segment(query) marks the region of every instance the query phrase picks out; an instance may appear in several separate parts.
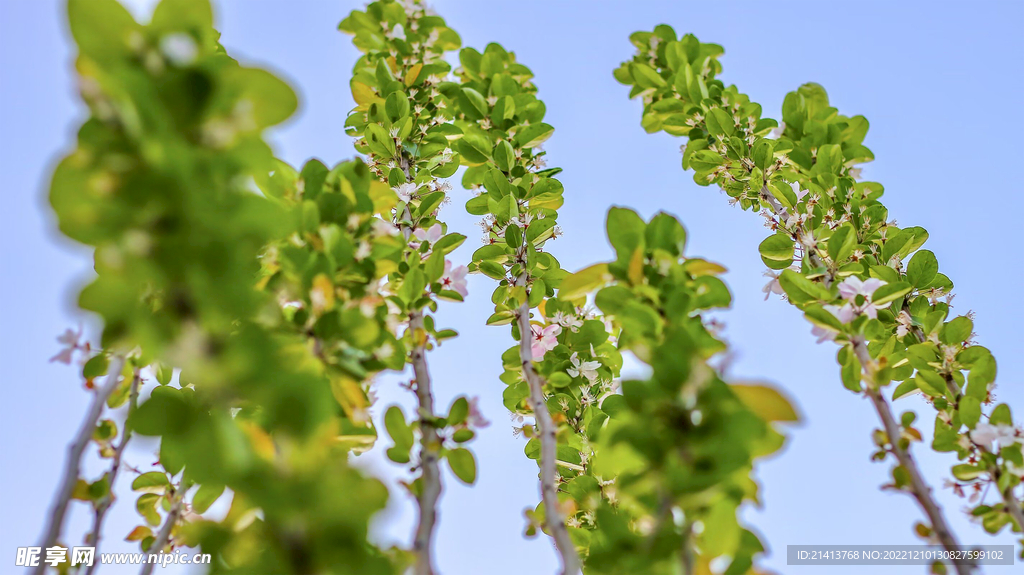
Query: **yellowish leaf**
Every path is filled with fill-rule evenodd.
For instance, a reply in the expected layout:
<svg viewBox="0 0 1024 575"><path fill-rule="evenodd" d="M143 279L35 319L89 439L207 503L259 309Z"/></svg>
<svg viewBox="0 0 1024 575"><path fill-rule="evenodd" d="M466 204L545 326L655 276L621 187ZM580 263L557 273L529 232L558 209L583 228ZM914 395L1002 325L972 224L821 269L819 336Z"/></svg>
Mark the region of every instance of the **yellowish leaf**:
<svg viewBox="0 0 1024 575"><path fill-rule="evenodd" d="M784 421L794 422L799 421L800 417L789 400L782 395L777 389L763 384L731 384L730 387L740 400L753 412L767 422Z"/></svg>

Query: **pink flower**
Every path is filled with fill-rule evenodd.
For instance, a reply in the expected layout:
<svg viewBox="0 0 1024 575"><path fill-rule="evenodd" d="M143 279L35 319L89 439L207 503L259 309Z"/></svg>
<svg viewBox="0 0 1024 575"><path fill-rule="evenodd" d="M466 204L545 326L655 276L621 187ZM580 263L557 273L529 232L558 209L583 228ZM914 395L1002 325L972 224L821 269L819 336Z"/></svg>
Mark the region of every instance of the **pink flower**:
<svg viewBox="0 0 1024 575"><path fill-rule="evenodd" d="M79 340L82 334L81 328L76 332L69 328L62 335L58 336L57 341L65 346L61 351L54 356L50 358L49 362L58 362L70 365L73 357L73 353L79 346Z"/></svg>
<svg viewBox="0 0 1024 575"><path fill-rule="evenodd" d="M479 406L479 397L474 397L469 400L469 413L467 418L467 422L470 427L481 428L489 426L491 422L484 418Z"/></svg>
<svg viewBox="0 0 1024 575"><path fill-rule="evenodd" d="M436 223L428 229L418 229L413 232L414 236L421 241L433 244L435 243L444 235L441 224Z"/></svg>
<svg viewBox="0 0 1024 575"><path fill-rule="evenodd" d="M456 291L464 297L468 295L467 281L466 276L468 272L468 268L463 265L452 268L452 262L446 259L445 262L443 274L440 280L441 285L444 290Z"/></svg>
<svg viewBox="0 0 1024 575"><path fill-rule="evenodd" d="M562 327L557 324L552 324L547 326L531 325L533 337L531 352L533 360L541 360L546 353L552 349L558 344L557 337L562 332Z"/></svg>

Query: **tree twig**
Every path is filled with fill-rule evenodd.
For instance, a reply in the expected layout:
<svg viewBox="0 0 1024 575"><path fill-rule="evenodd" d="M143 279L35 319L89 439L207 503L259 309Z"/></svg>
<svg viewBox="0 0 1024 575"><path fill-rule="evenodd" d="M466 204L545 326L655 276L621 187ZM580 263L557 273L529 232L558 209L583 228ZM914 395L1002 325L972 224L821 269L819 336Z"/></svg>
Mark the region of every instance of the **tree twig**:
<svg viewBox="0 0 1024 575"><path fill-rule="evenodd" d="M441 444L434 421L434 408L430 376L427 365L424 344L416 344L411 354L413 368L416 379L415 389L419 405L419 416L421 436L420 464L422 483L418 498L419 516L413 546L416 556L415 575L433 575L434 571L432 555L434 533L437 520L437 505L442 489L439 462L439 448ZM423 314L418 310L411 315L410 325L415 340L417 330L423 330Z"/></svg>
<svg viewBox="0 0 1024 575"><path fill-rule="evenodd" d="M163 554L163 549L170 540L170 534L176 524L182 510L184 503L185 488L183 484L179 484L174 494L172 495L173 499L170 509L163 525L157 535L154 541L149 548L150 555L155 554L159 555ZM151 575L156 563L147 561L141 570L139 575Z"/></svg>
<svg viewBox="0 0 1024 575"><path fill-rule="evenodd" d="M691 520L686 520L683 525L683 532L681 554L681 563L683 571L683 575L694 575L695 571L695 561L692 542L693 524Z"/></svg>
<svg viewBox="0 0 1024 575"><path fill-rule="evenodd" d="M432 392L432 384L425 353L425 335L423 343L417 342L417 332L423 331L423 312L419 308L410 314L409 328L414 345L410 357L416 381L415 392L417 397L421 438L420 454L421 488L417 498L418 506L418 519L413 542L413 549L416 559L414 569L415 575L431 575L435 573L433 557L434 537L438 515L437 506L442 488L439 460L441 443L434 421L434 404ZM399 224L407 242L412 234L412 228L406 224ZM407 161L403 156L402 163L407 179L411 179ZM402 221L411 219L411 213L407 205L403 213Z"/></svg>
<svg viewBox="0 0 1024 575"><path fill-rule="evenodd" d="M543 383L533 364L530 320L530 305L524 302L519 308L517 321L520 334L520 355L524 377L528 383L530 394L530 403L533 410L541 447L540 459L542 500L545 508L545 522L552 535L557 550L562 560L562 575L574 575L580 571L580 562L575 547L568 533L564 516L559 506L555 482L557 450L556 430L543 394ZM524 283L525 278L521 277L519 283Z"/></svg>
<svg viewBox="0 0 1024 575"><path fill-rule="evenodd" d="M958 552L962 549L946 520L941 508L933 498L931 489L925 481L908 448L900 447L901 432L890 406L875 385L872 367L874 363L863 340L854 344L855 352L868 379L866 392L883 424L886 435L899 464L903 467L909 477L911 493L929 520L933 531L940 543L947 551ZM956 560L951 561L959 575L968 575L974 571L974 565Z"/></svg>
<svg viewBox="0 0 1024 575"><path fill-rule="evenodd" d="M124 451L131 438L131 430L129 422L135 409L139 392L140 376L137 368L133 375L129 396L128 414L124 424L121 440L116 448L109 472L108 493L96 506L92 531L92 543L97 553L99 551L102 534L103 523L107 512L114 502L114 490L119 472ZM99 562L93 562L86 571L86 575L92 575L98 566Z"/></svg>
<svg viewBox="0 0 1024 575"><path fill-rule="evenodd" d="M80 428L73 442L69 447L63 475L49 515L41 544L42 549L54 546L60 536L67 510L76 484L79 478L82 455L93 435L95 427L107 400L117 387L125 361L124 356L116 355L111 359L104 385L95 394ZM45 571L47 563L41 562L32 573L42 575Z"/></svg>

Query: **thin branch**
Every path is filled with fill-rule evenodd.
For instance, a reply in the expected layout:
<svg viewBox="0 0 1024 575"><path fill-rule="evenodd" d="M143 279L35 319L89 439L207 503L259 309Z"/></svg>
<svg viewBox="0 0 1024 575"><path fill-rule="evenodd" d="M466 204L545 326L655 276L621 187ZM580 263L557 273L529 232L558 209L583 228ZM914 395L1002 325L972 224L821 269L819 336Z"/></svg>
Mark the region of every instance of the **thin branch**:
<svg viewBox="0 0 1024 575"><path fill-rule="evenodd" d="M434 422L434 404L432 392L432 383L428 368L425 351L425 335L422 343L417 342L417 331L423 331L423 310L415 310L410 315L409 328L414 344L410 357L416 381L415 390L417 396L421 439L420 454L421 488L417 498L419 514L412 547L416 557L414 575L434 575L433 557L434 539L438 515L437 508L442 488L439 460L441 443ZM413 229L403 222L401 229L406 242L411 237ZM408 160L403 157L401 163L407 179L411 180ZM411 213L407 205L402 216L403 221L411 220Z"/></svg>
<svg viewBox="0 0 1024 575"><path fill-rule="evenodd" d="M437 505L442 489L439 461L439 450L441 443L434 422L434 407L430 376L427 365L424 344L416 344L411 354L412 363L416 380L415 390L419 404L421 440L420 462L422 483L418 498L419 516L413 546L416 556L415 575L433 575L434 571L432 555L434 534L437 520ZM410 324L414 340L418 330L423 330L423 316L421 311L416 311L411 315Z"/></svg>
<svg viewBox="0 0 1024 575"><path fill-rule="evenodd" d="M1014 495L1012 487L1004 491L998 488L998 481L1000 476L1000 472L997 466L993 474L994 483L999 491L1010 515L1017 524L1020 529L1024 530L1024 512L1021 507L1019 502Z"/></svg>
<svg viewBox="0 0 1024 575"><path fill-rule="evenodd" d="M102 535L103 523L107 512L114 502L114 490L119 472L124 451L131 438L131 430L129 423L132 415L135 410L139 392L140 376L137 368L133 375L129 396L128 414L125 421L121 440L115 451L109 474L108 493L96 506L92 531L92 541L94 548L98 552ZM92 575L98 566L99 562L93 562L86 571L86 575Z"/></svg>
<svg viewBox="0 0 1024 575"><path fill-rule="evenodd" d="M695 560L692 542L692 521L686 520L683 526L683 530L681 554L681 562L684 575L694 575L695 571Z"/></svg>
<svg viewBox="0 0 1024 575"><path fill-rule="evenodd" d="M164 548L170 540L171 532L176 524L183 508L185 491L184 486L180 483L172 497L171 507L163 525L158 533L156 538L149 548L150 554L162 554ZM155 562L146 562L140 572L140 575L152 575Z"/></svg>
<svg viewBox="0 0 1024 575"><path fill-rule="evenodd" d="M553 537L556 548L562 559L562 575L574 575L580 571L580 561L567 529L564 516L559 506L555 482L557 450L556 430L543 394L543 383L533 364L531 336L532 332L529 319L530 307L528 303L523 303L519 308L517 321L520 334L520 356L524 377L528 384L530 392L530 403L533 410L541 447L540 459L542 500L545 508L545 522ZM519 283L524 283L525 278L521 277Z"/></svg>
<svg viewBox="0 0 1024 575"><path fill-rule="evenodd" d="M929 520L935 536L946 550L956 554L962 549L946 520L942 510L932 496L932 490L925 481L908 448L900 447L900 428L888 403L873 383L873 361L864 342L855 342L854 349L868 379L867 393L881 420L893 452L899 463L906 471L910 481L910 491ZM974 569L974 565L953 560L958 575L969 575Z"/></svg>
<svg viewBox="0 0 1024 575"><path fill-rule="evenodd" d="M96 393L74 441L69 447L63 476L50 512L41 545L43 549L54 546L61 534L64 519L76 484L79 478L82 456L95 431L95 427L107 400L116 388L125 362L125 357L116 354L111 360L104 385ZM43 575L47 564L42 563L32 572L37 575Z"/></svg>

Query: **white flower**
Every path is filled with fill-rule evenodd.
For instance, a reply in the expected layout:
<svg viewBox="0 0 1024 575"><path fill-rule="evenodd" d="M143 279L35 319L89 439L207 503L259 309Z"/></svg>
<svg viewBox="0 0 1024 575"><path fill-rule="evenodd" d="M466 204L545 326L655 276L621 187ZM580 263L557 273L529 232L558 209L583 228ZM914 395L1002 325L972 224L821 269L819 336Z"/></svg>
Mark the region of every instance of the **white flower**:
<svg viewBox="0 0 1024 575"><path fill-rule="evenodd" d="M389 236L396 236L400 230L390 222L380 219L375 218L372 223L372 233L374 237Z"/></svg>
<svg viewBox="0 0 1024 575"><path fill-rule="evenodd" d="M896 319L898 324L897 331L897 337L901 338L907 335L912 327L912 319L909 313L904 310L901 310Z"/></svg>
<svg viewBox="0 0 1024 575"><path fill-rule="evenodd" d="M998 443L998 449L1012 445L1016 442L1024 444L1024 433L1020 429L1010 425L1004 424L993 425L986 422L981 422L971 431L970 436L972 441L986 449L992 449L994 442Z"/></svg>
<svg viewBox="0 0 1024 575"><path fill-rule="evenodd" d="M872 297L876 290L888 282L875 278L863 281L855 276L850 276L838 286L840 296L848 302L842 308L839 318L843 323L847 323L860 314L864 314L873 319L877 317L877 311L890 306L891 302L882 305L878 305L872 302ZM857 304L858 295L863 298L863 303Z"/></svg>
<svg viewBox="0 0 1024 575"><path fill-rule="evenodd" d="M779 279L780 274L769 270L762 275L771 278L769 282L762 288L762 292L766 294L764 300L767 301L772 293L779 295L784 295L784 291L781 286Z"/></svg>
<svg viewBox="0 0 1024 575"><path fill-rule="evenodd" d="M568 314L558 311L552 316L552 321L564 328L568 328L573 332L578 332L579 328L583 325L583 320L574 314Z"/></svg>
<svg viewBox="0 0 1024 575"><path fill-rule="evenodd" d="M453 269L451 261L446 259L445 262L443 274L440 280L443 289L447 290L456 291L464 297L468 295L467 281L466 276L468 272L467 266L461 265Z"/></svg>
<svg viewBox="0 0 1024 575"><path fill-rule="evenodd" d="M374 354L379 358L384 359L388 359L394 354L394 350L393 346L389 342L385 342L375 350Z"/></svg>
<svg viewBox="0 0 1024 575"><path fill-rule="evenodd" d="M428 229L418 229L413 232L414 236L421 241L433 244L437 242L444 234L441 223L436 223Z"/></svg>
<svg viewBox="0 0 1024 575"><path fill-rule="evenodd" d="M360 261L366 258L371 254L372 250L372 246L369 242L361 241L358 246L356 251L354 255L355 259Z"/></svg>
<svg viewBox="0 0 1024 575"><path fill-rule="evenodd" d="M173 33L163 37L160 42L160 50L166 59L171 63L177 66L186 66L194 62L198 54L198 48L194 39L189 35L185 33Z"/></svg>
<svg viewBox="0 0 1024 575"><path fill-rule="evenodd" d="M401 200L408 203L413 198L417 197L417 191L420 186L417 184L408 182L392 188Z"/></svg>
<svg viewBox="0 0 1024 575"><path fill-rule="evenodd" d="M793 191L796 196L798 201L802 200L809 192L808 190L801 190L798 182L793 182L790 184Z"/></svg>
<svg viewBox="0 0 1024 575"><path fill-rule="evenodd" d="M598 375L597 369L602 365L597 361L580 361L576 352L573 352L570 358L571 365L573 366L567 369L567 373L573 377L584 376L590 383L594 382Z"/></svg>
<svg viewBox="0 0 1024 575"><path fill-rule="evenodd" d="M397 24L391 32L391 37L393 38L405 40L406 36L404 28L402 24Z"/></svg>

